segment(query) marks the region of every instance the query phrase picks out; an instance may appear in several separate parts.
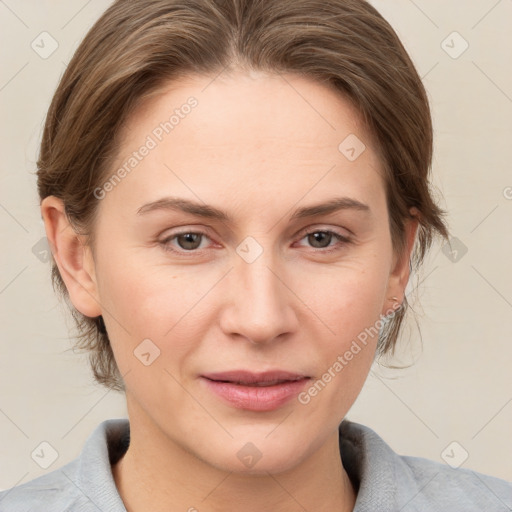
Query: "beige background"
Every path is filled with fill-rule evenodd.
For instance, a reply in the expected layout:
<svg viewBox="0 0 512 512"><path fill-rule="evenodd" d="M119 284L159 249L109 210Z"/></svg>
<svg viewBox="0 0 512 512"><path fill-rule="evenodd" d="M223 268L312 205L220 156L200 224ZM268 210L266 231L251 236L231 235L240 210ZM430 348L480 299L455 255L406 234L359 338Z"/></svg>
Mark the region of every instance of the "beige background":
<svg viewBox="0 0 512 512"><path fill-rule="evenodd" d="M376 365L348 418L372 427L400 454L423 456L443 463L443 455L460 464L464 467L512 480L511 434L512 430L512 275L510 268L512 245L512 174L511 170L512 118L512 0L376 0L372 2L398 31L424 79L432 104L436 131L435 184L444 196L441 204L448 209L456 254L436 246L421 276L421 304L415 305L422 333L422 350L417 329L412 322L402 341L403 351L398 363L415 363L406 370L387 370ZM57 468L77 456L87 436L102 419L125 416L123 397L93 384L85 356L72 353L68 330L73 325L53 294L40 240L45 237L36 194L35 163L43 120L58 79L83 35L110 3L104 0L77 1L1 0L0 7L2 57L0 70L1 144L0 222L2 235L0 290L1 316L0 399L0 488L7 488ZM45 30L59 43L55 52L44 60L30 45ZM30 455L43 442L49 443L59 455L48 469L41 468ZM467 40L469 47L458 57ZM46 38L45 50L52 49Z"/></svg>

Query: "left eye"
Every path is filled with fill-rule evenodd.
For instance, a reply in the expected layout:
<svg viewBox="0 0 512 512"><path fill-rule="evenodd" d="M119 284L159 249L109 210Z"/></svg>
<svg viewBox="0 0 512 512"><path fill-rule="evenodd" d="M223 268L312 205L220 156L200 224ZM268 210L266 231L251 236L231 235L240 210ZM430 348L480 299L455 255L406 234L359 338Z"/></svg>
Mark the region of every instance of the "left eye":
<svg viewBox="0 0 512 512"><path fill-rule="evenodd" d="M312 231L306 234L301 240L307 239L308 242L313 248L322 249L330 247L334 247L336 244L331 245L331 242L345 243L349 242L348 238L341 235L335 232L326 230L318 230L316 231Z"/></svg>

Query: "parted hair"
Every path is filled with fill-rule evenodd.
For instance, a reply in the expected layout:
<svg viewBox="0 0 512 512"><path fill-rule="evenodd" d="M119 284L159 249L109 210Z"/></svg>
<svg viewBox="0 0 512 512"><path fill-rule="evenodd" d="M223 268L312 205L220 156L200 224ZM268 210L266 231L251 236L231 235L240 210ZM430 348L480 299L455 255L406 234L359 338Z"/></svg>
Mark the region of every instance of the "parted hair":
<svg viewBox="0 0 512 512"><path fill-rule="evenodd" d="M62 199L70 225L94 247L94 221L99 201L94 192L109 175L119 147L121 129L140 102L174 80L192 74L212 76L238 68L276 73L294 73L331 87L356 107L367 129L376 143L384 174L391 240L398 255L406 248L404 226L415 207L419 227L409 267L413 271L419 269L436 235L449 239L444 211L436 204L430 179L433 147L432 121L427 94L413 63L392 27L369 3L363 0L117 0L109 7L88 32L75 52L57 87L46 117L37 165L39 199L52 195ZM52 257L52 283L69 307L77 327L76 347L88 351L95 380L112 389L124 390L123 381L116 364L103 318L86 317L73 307L55 261ZM407 297L382 330L378 344L378 354L393 353L408 308Z"/></svg>

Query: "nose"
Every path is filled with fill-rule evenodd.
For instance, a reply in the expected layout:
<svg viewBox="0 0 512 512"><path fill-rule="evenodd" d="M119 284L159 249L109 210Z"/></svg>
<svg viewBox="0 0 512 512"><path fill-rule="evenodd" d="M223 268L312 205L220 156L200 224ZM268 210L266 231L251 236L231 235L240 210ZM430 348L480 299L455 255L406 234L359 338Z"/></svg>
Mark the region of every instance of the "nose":
<svg viewBox="0 0 512 512"><path fill-rule="evenodd" d="M220 322L223 332L230 336L238 335L255 344L267 344L278 339L284 339L286 334L290 334L296 330L298 323L295 307L297 301L286 280L285 274L272 258L266 256L265 251L256 261L249 263L238 257L233 269L227 277L226 288L225 306L222 310Z"/></svg>

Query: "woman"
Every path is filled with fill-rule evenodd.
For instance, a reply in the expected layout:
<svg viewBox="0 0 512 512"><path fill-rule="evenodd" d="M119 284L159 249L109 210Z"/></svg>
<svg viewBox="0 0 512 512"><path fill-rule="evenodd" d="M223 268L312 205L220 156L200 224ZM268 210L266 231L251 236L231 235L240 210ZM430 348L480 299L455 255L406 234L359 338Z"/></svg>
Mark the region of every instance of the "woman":
<svg viewBox="0 0 512 512"><path fill-rule="evenodd" d="M68 66L48 112L38 164L38 182L42 214L54 257L53 279L71 305L98 382L126 393L129 420L108 420L97 427L75 461L40 478L0 494L0 510L154 511L291 510L434 510L445 504L452 510L505 510L512 505L512 486L503 480L426 460L396 455L373 430L343 419L360 392L375 356L393 351L407 307L405 291L411 269L419 267L436 234L448 239L448 230L428 188L433 134L427 97L417 72L390 25L368 4L360 0L193 0L185 3L173 0L116 1L90 30Z"/></svg>

